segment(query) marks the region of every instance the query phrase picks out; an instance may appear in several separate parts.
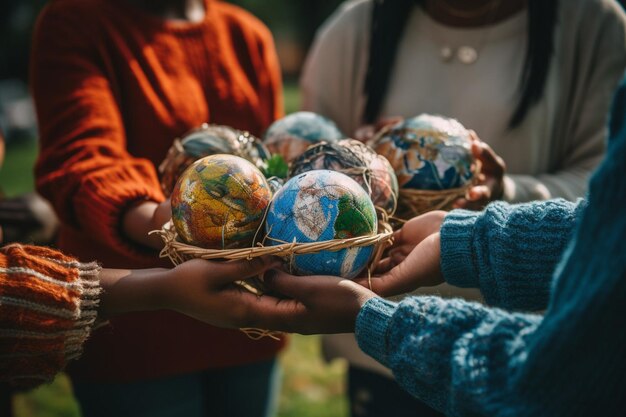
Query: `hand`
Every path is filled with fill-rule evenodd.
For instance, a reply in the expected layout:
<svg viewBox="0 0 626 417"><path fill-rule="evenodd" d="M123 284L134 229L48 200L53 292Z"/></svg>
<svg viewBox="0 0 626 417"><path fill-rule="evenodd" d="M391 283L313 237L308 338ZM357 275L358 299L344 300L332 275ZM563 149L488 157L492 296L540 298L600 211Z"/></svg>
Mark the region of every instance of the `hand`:
<svg viewBox="0 0 626 417"><path fill-rule="evenodd" d="M164 246L162 240L156 235L149 235L150 231L160 229L171 217L171 201L168 199L161 203L157 203L153 201L143 201L138 204L132 206L123 214L123 229L128 238L135 242L154 249L160 249Z"/></svg>
<svg viewBox="0 0 626 417"><path fill-rule="evenodd" d="M125 270L105 269L100 272L100 281L104 291L101 300L100 311L103 316L107 316L134 311L146 311L164 309L173 310L213 325L227 327L253 327L260 315L259 310L267 310L282 314L280 300L265 296L259 297L237 286L234 282L262 274L269 269L280 266L281 261L271 257L266 257L246 261L215 262L196 259L188 261L172 269L161 269Z"/></svg>
<svg viewBox="0 0 626 417"><path fill-rule="evenodd" d="M463 208L473 210L480 210L486 206L489 202L496 200L501 199L504 193L504 175L506 171L506 165L503 159L496 154L493 149L479 139L474 131L470 131L470 135L472 140L472 152L475 158L482 163L477 185L471 187L467 192L465 198L460 198L453 203L454 208Z"/></svg>
<svg viewBox="0 0 626 417"><path fill-rule="evenodd" d="M362 285L367 286L371 283L372 289L375 293L384 296L389 296L402 294L410 292L420 287L438 285L444 282L440 266L440 234L436 232L423 239L405 258L383 274L370 279L362 278L355 281Z"/></svg>
<svg viewBox="0 0 626 417"><path fill-rule="evenodd" d="M396 124L404 119L400 116L393 116L379 119L375 124L370 124L362 126L357 129L354 134L355 139L365 143L372 139L376 133L386 126Z"/></svg>
<svg viewBox="0 0 626 417"><path fill-rule="evenodd" d="M356 318L361 308L368 299L377 296L372 291L350 280L331 276L293 276L281 271L271 271L264 279L268 288L291 298L282 300L276 300L272 303L266 304L264 309L258 309L256 327L306 334L354 332Z"/></svg>
<svg viewBox="0 0 626 417"><path fill-rule="evenodd" d="M261 312L269 309L283 311L279 299L265 295L261 296L255 295L235 284L235 282L249 278L262 275L269 269L277 268L283 263L279 258L265 257L251 260L220 262L214 262L197 259L188 261L178 266L171 271L171 276L165 288L166 299L164 303L166 307L199 320L216 326L233 328L244 327L258 327L257 322Z"/></svg>
<svg viewBox="0 0 626 417"><path fill-rule="evenodd" d="M432 234L439 232L444 219L447 213L444 211L432 211L413 218L405 223L402 228L395 232L393 238L393 244L387 253L387 256L380 261L376 267L375 272L379 274L387 272L402 262L414 249L417 245Z"/></svg>

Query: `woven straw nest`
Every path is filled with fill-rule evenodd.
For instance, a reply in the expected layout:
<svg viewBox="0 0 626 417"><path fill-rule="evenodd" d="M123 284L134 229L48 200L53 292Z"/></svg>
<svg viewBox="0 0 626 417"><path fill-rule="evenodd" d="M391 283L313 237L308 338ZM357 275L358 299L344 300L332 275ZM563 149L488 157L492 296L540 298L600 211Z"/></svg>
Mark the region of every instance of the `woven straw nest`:
<svg viewBox="0 0 626 417"><path fill-rule="evenodd" d="M338 239L308 243L284 242L274 245L264 245L260 241L253 247L237 249L206 249L181 242L176 231L171 222L166 223L162 229L151 232L160 236L164 243L164 247L159 254L161 258L167 257L176 265L190 259L197 258L208 260L250 260L257 257L269 255L279 256L287 259L296 255L316 253L322 251L337 251L347 248L371 246L375 246L374 254L370 262L370 266L379 261L385 248L390 245L393 231L387 220L382 220L382 215L378 223L378 234L344 239ZM259 290L254 292L259 294Z"/></svg>
<svg viewBox="0 0 626 417"><path fill-rule="evenodd" d="M399 189L398 208L395 217L406 220L427 212L437 210L448 210L452 209L452 203L459 198L465 197L468 190L478 182L481 164L478 160L472 165L473 176L471 181L461 187L449 189L439 190Z"/></svg>

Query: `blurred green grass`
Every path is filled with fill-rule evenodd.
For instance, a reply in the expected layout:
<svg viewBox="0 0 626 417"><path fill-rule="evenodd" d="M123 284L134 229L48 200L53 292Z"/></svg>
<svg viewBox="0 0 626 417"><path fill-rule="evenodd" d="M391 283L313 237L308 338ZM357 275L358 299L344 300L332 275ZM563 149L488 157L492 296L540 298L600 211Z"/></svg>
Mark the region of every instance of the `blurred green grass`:
<svg viewBox="0 0 626 417"><path fill-rule="evenodd" d="M348 415L348 407L345 395L344 378L346 367L344 362L337 361L330 365L321 360L319 336L310 336L292 335L288 348L281 354L280 359L283 369L283 381L279 404L278 417L339 417ZM25 394L16 395L14 401L16 417L80 417L79 408L72 396L70 382L64 374L60 374L52 383ZM36 156L36 144L33 140L21 143L10 144L7 148L4 166L0 170L0 186L7 195L12 196L33 190L33 166ZM295 82L285 82L285 108L287 114L299 109L299 93Z"/></svg>

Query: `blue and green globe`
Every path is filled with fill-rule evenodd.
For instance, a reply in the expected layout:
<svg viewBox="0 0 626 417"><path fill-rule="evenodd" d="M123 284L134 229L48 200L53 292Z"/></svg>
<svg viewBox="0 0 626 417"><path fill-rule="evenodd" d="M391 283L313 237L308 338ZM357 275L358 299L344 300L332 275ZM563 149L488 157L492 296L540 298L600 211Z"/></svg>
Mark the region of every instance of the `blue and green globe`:
<svg viewBox="0 0 626 417"><path fill-rule="evenodd" d="M264 134L264 143L273 154L280 154L288 163L297 157L310 146L322 141L331 142L335 142L345 137L333 121L325 117L315 113L306 111L300 111L288 115L272 123Z"/></svg>
<svg viewBox="0 0 626 417"><path fill-rule="evenodd" d="M267 244L275 245L294 242L305 243L373 235L377 233L377 219L374 206L367 192L355 181L344 174L328 170L314 170L297 175L289 180L275 195L270 205L266 219ZM373 253L373 246L347 248L336 251L321 251L316 253L296 255L286 260L289 272L298 275L331 275L354 278L365 268Z"/></svg>

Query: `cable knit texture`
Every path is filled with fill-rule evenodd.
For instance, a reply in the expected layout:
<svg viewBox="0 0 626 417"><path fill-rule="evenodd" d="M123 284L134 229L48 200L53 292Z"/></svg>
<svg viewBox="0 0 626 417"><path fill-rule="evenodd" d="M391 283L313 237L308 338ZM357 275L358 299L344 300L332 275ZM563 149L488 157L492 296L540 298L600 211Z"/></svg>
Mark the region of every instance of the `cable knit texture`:
<svg viewBox="0 0 626 417"><path fill-rule="evenodd" d="M626 104L626 81L623 81L615 100L607 158L591 178L587 205L570 205L560 201L513 206L495 205L483 213L454 212L446 218L442 230L442 268L449 282L478 285L492 302L507 308L538 307L543 305L549 288L551 294L545 316L511 312L459 300L445 300L435 297L412 297L398 304L375 298L366 303L357 318L356 333L361 347L369 354L391 368L400 384L414 395L452 416L622 416L626 407L626 398L623 394L626 381L626 239L626 218L623 205L626 200L626 129L624 123ZM568 245L563 245L568 236L573 236Z"/></svg>
<svg viewBox="0 0 626 417"><path fill-rule="evenodd" d="M52 0L39 17L34 35L31 82L39 121L41 147L36 169L37 190L51 201L62 222L59 246L63 251L83 259L96 259L106 267L141 268L171 265L158 259L158 253L135 245L123 235L120 228L122 213L131 205L141 200L163 201L155 167L162 161L175 138L205 122L226 125L260 135L269 124L282 114L282 93L279 67L271 34L261 22L240 8L216 0L205 0L206 14L202 22L188 23L162 20L137 9L124 0ZM110 328L96 331L87 344L82 359L68 367L73 377L88 380L135 380L253 362L272 358L284 343L267 338L252 342L240 331L217 329L172 312L130 314L113 320Z"/></svg>
<svg viewBox="0 0 626 417"><path fill-rule="evenodd" d="M46 248L14 244L0 248L0 380L22 388L29 388L52 379L58 371L62 369L68 361L79 356L84 342L90 334L96 319L96 311L101 290L98 279L100 268L96 263L80 263L54 250Z"/></svg>

